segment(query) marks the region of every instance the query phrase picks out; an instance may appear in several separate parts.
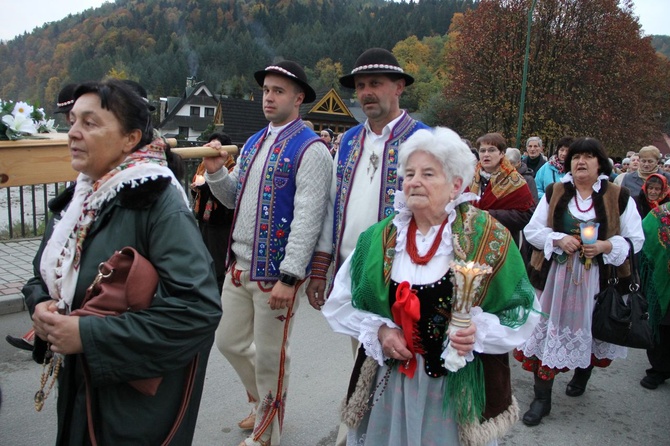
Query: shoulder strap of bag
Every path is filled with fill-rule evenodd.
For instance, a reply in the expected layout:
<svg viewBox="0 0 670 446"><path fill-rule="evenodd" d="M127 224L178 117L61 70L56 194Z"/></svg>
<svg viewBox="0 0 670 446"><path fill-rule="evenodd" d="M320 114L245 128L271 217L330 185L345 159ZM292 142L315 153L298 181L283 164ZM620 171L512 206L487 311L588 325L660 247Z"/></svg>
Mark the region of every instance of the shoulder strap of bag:
<svg viewBox="0 0 670 446"><path fill-rule="evenodd" d="M188 408L194 388L198 362L201 354L197 353L189 365L189 369L187 373L186 380L183 391L181 404L173 425L170 431L161 446L166 446L171 443L182 422ZM89 436L92 446L98 445L95 435L93 420L92 401L90 387L90 373L86 361L83 361L86 395L86 401L87 421Z"/></svg>
<svg viewBox="0 0 670 446"><path fill-rule="evenodd" d="M629 238L625 238L629 245L630 250L629 251L630 266L631 272L631 277L630 290L634 292L639 290L640 286L640 282L639 271L638 269L636 255L634 251L634 247L632 242Z"/></svg>

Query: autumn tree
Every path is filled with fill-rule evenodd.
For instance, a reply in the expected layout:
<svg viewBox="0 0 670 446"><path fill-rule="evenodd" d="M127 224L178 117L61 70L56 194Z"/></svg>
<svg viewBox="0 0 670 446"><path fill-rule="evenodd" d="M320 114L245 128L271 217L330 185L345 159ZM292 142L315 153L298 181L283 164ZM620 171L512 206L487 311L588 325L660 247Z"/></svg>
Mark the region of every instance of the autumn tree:
<svg viewBox="0 0 670 446"><path fill-rule="evenodd" d="M437 95L445 88L445 72L443 62L446 36L428 36L420 40L413 35L395 44L392 51L405 71L416 79L414 84L404 92L401 98L401 107L413 110L421 109L427 106L433 96Z"/></svg>
<svg viewBox="0 0 670 446"><path fill-rule="evenodd" d="M647 144L650 137L660 130L670 111L670 80L662 58L655 55L650 38L641 36L640 25L631 10L632 1L602 0L583 1L569 0L543 0L537 2L533 15L527 89L522 137L538 134L550 142L565 134L594 136L601 139L614 155ZM447 106L441 120L461 123L460 132L471 138L475 138L486 132L499 131L513 144L516 133L528 15L532 0L482 0L478 7L453 20L449 31L454 43L447 53L447 63L451 78L445 91L446 103L459 106Z"/></svg>
<svg viewBox="0 0 670 446"><path fill-rule="evenodd" d="M330 58L323 58L318 61L313 70L308 67L305 70L315 89L327 88L328 89L333 88L339 92L340 90L339 78L343 75L343 68L341 62L335 62Z"/></svg>

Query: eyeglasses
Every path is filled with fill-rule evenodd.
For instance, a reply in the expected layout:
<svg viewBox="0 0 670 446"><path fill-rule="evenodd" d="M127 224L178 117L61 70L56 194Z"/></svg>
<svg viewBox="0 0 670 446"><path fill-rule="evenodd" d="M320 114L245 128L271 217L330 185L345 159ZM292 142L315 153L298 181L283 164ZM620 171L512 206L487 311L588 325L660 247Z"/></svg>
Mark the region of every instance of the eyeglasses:
<svg viewBox="0 0 670 446"><path fill-rule="evenodd" d="M480 154L491 153L499 152L499 150L498 149L494 147L489 147L491 148L479 148L478 151Z"/></svg>

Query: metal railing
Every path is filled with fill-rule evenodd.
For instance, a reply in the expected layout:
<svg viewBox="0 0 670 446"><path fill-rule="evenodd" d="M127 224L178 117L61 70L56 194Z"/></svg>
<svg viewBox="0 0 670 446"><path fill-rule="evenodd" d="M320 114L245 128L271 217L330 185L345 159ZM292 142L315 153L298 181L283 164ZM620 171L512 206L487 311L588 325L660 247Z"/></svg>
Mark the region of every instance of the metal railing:
<svg viewBox="0 0 670 446"><path fill-rule="evenodd" d="M48 201L64 190L66 183L45 184L13 187L8 187L1 190L0 201L0 240L19 238L37 237L43 234L48 214Z"/></svg>

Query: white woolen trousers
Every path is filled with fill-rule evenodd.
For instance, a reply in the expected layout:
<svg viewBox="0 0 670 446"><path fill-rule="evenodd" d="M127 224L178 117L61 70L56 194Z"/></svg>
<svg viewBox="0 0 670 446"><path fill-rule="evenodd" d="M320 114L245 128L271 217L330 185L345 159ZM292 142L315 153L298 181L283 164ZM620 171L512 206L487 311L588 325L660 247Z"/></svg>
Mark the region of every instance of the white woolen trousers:
<svg viewBox="0 0 670 446"><path fill-rule="evenodd" d="M248 394L258 405L255 426L252 435L254 440L271 438L271 445L279 445L289 382L290 360L289 340L292 328L293 317L300 301L296 297L301 282L295 288L293 300L288 309L272 310L268 303L274 282L258 282L250 280L250 271L235 270L234 266L227 272L222 293L222 304L223 314L216 332L215 342L219 350L234 368L241 380Z"/></svg>

